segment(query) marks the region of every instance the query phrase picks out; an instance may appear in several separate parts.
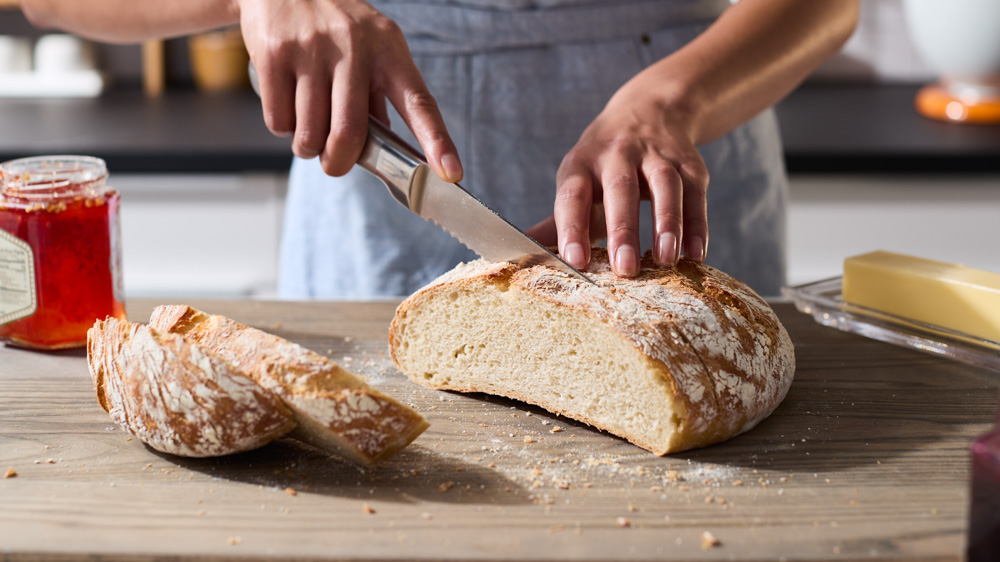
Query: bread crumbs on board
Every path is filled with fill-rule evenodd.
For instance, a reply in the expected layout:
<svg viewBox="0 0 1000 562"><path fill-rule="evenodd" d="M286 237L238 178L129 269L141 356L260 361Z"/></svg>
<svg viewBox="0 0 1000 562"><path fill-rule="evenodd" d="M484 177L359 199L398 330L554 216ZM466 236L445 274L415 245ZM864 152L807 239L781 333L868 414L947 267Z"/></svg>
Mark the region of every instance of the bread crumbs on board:
<svg viewBox="0 0 1000 562"><path fill-rule="evenodd" d="M284 490L285 493L291 496L295 496L299 493L296 490L290 487L286 487Z"/></svg>
<svg viewBox="0 0 1000 562"><path fill-rule="evenodd" d="M708 550L714 547L721 546L721 542L709 531L704 531L702 535L702 550Z"/></svg>
<svg viewBox="0 0 1000 562"><path fill-rule="evenodd" d="M13 478L18 476L18 473L12 468L10 469L9 469L4 473L3 478Z"/></svg>

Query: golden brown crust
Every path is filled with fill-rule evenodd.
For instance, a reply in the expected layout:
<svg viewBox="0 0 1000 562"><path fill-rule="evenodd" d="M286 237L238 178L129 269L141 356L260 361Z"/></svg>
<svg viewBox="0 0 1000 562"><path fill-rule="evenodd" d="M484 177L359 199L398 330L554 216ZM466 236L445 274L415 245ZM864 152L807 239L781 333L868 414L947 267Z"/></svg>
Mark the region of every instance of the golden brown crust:
<svg viewBox="0 0 1000 562"><path fill-rule="evenodd" d="M95 324L88 332L88 361L100 404L118 424L158 451L187 457L204 457L231 454L256 448L290 431L294 425L290 411L277 398L227 363L195 343L173 334L164 334L139 324L109 318Z"/></svg>
<svg viewBox="0 0 1000 562"><path fill-rule="evenodd" d="M795 373L792 343L771 308L746 285L713 268L684 261L675 268L657 268L648 256L643 259L640 275L634 279L619 278L611 272L606 251L594 247L588 275L598 283L596 287L542 266L519 271L515 266L478 261L459 266L401 303L390 330L390 349L397 364L415 382L443 389L490 392L480 386L464 384L461 378L429 384L427 378L410 372L401 364L400 349L409 315L419 315L424 304L455 290L476 291L488 286L529 293L535 301L552 303L605 326L619 340L626 341L647 359L646 374L661 380L671 403L670 413L675 429L668 442L652 442L638 433L618 434L638 445L659 454L710 445L748 430L772 412L784 397ZM611 425L580 412L560 409L542 393L514 388L504 392L509 397L525 401L615 433Z"/></svg>
<svg viewBox="0 0 1000 562"><path fill-rule="evenodd" d="M223 316L210 315L184 305L159 306L152 314L150 325L162 330L180 334L208 348L246 373L264 387L277 395L292 409L298 425L291 436L337 453L363 465L371 465L390 457L415 439L428 425L421 415L396 400L367 385L359 378L325 357L279 337L244 325Z"/></svg>

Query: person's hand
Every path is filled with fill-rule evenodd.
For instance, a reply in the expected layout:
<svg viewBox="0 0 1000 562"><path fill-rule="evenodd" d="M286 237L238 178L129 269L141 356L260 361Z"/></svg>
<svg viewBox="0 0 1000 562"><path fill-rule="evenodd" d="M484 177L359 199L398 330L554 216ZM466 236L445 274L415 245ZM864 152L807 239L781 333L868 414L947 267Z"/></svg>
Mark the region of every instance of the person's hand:
<svg viewBox="0 0 1000 562"><path fill-rule="evenodd" d="M424 151L429 164L443 180L457 182L464 175L456 150L433 98L414 64L402 33L395 23L361 0L234 0L238 8L244 40L259 77L264 120L274 134L282 136L293 135L292 151L301 158L318 157L326 174L337 176L345 174L357 161L366 140L369 113L388 124L387 97L413 132Z"/></svg>
<svg viewBox="0 0 1000 562"><path fill-rule="evenodd" d="M654 225L653 259L660 265L676 265L682 252L687 258L700 263L705 258L708 239L706 195L709 181L707 169L693 142L693 127L684 110L661 103L646 92L654 91L634 80L621 89L587 128L563 160L557 174L557 191L553 216L530 229L529 233L545 245L557 240L560 255L572 266L583 269L589 262L591 240L602 238L592 227L593 205L602 202L606 222L607 244L613 270L620 276L635 276L639 270L639 203L641 199L651 199Z"/></svg>

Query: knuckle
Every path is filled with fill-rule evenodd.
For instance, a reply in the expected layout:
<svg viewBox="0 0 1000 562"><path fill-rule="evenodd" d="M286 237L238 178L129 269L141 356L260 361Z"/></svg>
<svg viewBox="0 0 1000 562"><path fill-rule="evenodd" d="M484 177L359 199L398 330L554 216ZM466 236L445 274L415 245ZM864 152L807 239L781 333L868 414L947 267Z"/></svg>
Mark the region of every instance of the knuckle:
<svg viewBox="0 0 1000 562"><path fill-rule="evenodd" d="M587 233L584 228L577 224L567 223L560 225L559 232L562 236L564 240L570 241L587 239Z"/></svg>
<svg viewBox="0 0 1000 562"><path fill-rule="evenodd" d="M617 194L626 193L632 191L638 191L638 183L636 178L630 175L624 174L618 174L607 178L603 183L604 190Z"/></svg>
<svg viewBox="0 0 1000 562"><path fill-rule="evenodd" d="M379 14L372 18L371 25L376 32L383 36L387 36L392 39L401 39L403 35L401 28L394 20L381 14Z"/></svg>
<svg viewBox="0 0 1000 562"><path fill-rule="evenodd" d="M616 219L609 218L608 231L609 236L611 236L617 239L628 238L638 235L638 228L634 221L630 221L624 218Z"/></svg>
<svg viewBox="0 0 1000 562"><path fill-rule="evenodd" d="M672 209L659 209L654 212L654 220L656 225L680 225L683 219L682 214L676 210Z"/></svg>
<svg viewBox="0 0 1000 562"><path fill-rule="evenodd" d="M562 203L580 204L588 202L590 197L589 189L581 180L575 181L568 181L560 185L556 195L556 201Z"/></svg>
<svg viewBox="0 0 1000 562"><path fill-rule="evenodd" d="M661 182L668 183L673 182L680 178L675 166L665 162L654 165L646 174L647 178L652 182Z"/></svg>
<svg viewBox="0 0 1000 562"><path fill-rule="evenodd" d="M317 154L323 149L324 141L323 136L310 129L303 129L296 132L293 142L293 148L299 152L313 156Z"/></svg>
<svg viewBox="0 0 1000 562"><path fill-rule="evenodd" d="M270 37L263 42L262 49L264 57L259 66L259 70L263 72L269 72L276 71L284 66L284 60L293 56L295 48L295 42L283 37Z"/></svg>
<svg viewBox="0 0 1000 562"><path fill-rule="evenodd" d="M690 178L695 182L706 188L709 181L709 171L699 153L695 152L686 156L680 163L680 169Z"/></svg>
<svg viewBox="0 0 1000 562"><path fill-rule="evenodd" d="M438 111L438 105L436 100L430 92L424 88L413 88L407 90L404 95L404 103L407 108L412 111Z"/></svg>
<svg viewBox="0 0 1000 562"><path fill-rule="evenodd" d="M365 142L367 135L367 125L363 126L354 120L345 120L334 125L331 129L329 139L331 146L335 147L339 151L350 151L357 147L360 147Z"/></svg>

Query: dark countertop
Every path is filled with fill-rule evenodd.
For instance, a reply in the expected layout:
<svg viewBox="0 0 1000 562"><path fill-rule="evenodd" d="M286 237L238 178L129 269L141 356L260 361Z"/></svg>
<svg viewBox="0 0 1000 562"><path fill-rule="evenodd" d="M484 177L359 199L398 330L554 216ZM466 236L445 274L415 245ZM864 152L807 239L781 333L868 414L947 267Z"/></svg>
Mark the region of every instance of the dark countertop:
<svg viewBox="0 0 1000 562"><path fill-rule="evenodd" d="M972 173L1000 173L1000 125L962 124L942 122L920 116L914 108L913 101L919 85L869 85L805 85L792 94L777 107L785 149L786 163L790 172L811 173L902 173L911 172Z"/></svg>
<svg viewBox="0 0 1000 562"><path fill-rule="evenodd" d="M192 91L171 91L161 99L148 100L137 90L113 90L100 98L80 100L0 100L0 161L31 154L80 153L105 157L111 170L121 173L286 171L291 161L290 140L273 137L264 126L258 99L250 92L210 96ZM912 102L918 86L854 85L805 85L778 106L788 170L801 173L908 172L983 173L1000 172L1000 126L952 124L925 119L914 112Z"/></svg>
<svg viewBox="0 0 1000 562"><path fill-rule="evenodd" d="M251 92L209 95L190 90L171 91L160 99L148 99L138 90L113 90L96 99L0 99L0 161L33 154L86 154L104 157L110 170L118 173L165 172L203 173L208 172L287 171L292 159L290 139L276 138L265 128L258 98Z"/></svg>

